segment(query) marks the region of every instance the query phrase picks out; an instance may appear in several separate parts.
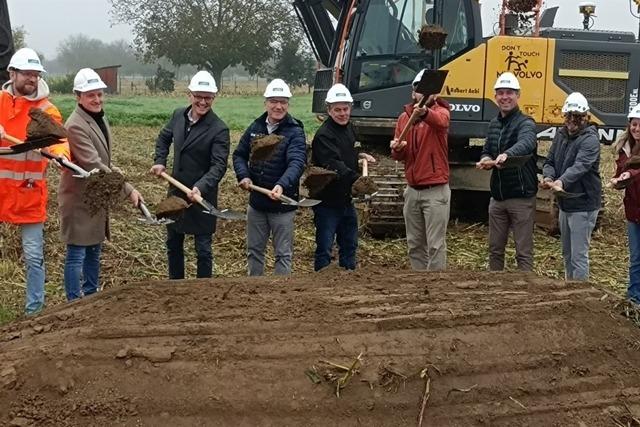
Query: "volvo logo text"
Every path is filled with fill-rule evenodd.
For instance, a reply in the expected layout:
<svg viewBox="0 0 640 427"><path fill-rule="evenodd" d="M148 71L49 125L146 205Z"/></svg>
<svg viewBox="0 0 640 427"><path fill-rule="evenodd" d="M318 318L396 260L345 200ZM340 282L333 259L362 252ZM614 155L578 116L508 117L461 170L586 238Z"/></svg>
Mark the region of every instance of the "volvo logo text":
<svg viewBox="0 0 640 427"><path fill-rule="evenodd" d="M450 106L450 110L453 112L470 112L479 113L481 109L480 105L468 104L461 104L451 103Z"/></svg>

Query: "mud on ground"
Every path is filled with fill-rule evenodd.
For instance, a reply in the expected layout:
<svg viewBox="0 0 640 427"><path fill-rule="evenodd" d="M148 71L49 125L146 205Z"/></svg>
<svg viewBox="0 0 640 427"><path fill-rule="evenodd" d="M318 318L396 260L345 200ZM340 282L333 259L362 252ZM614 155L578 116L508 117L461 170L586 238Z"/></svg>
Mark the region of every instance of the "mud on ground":
<svg viewBox="0 0 640 427"><path fill-rule="evenodd" d="M426 384L419 372L427 372L430 380L429 396L424 409L424 426L606 426L640 417L640 330L614 308L614 297L584 284L567 284L531 275L459 272L427 273L377 269L352 272L330 270L317 274L285 278L244 278L131 284L48 310L34 319L15 322L0 329L0 425L125 425L129 426L254 425L301 426L314 425L416 426ZM361 353L361 365L336 396L337 382L347 373L336 366L351 367Z"/></svg>

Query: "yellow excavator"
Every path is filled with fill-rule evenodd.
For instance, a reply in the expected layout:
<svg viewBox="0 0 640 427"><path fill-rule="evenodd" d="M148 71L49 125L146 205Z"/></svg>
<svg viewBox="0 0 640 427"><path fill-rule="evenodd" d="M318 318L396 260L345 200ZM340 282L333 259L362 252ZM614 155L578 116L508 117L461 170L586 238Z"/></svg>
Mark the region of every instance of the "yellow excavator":
<svg viewBox="0 0 640 427"><path fill-rule="evenodd" d="M409 101L410 85L417 72L423 68L449 70L441 94L451 105L451 122L449 140L452 197L452 215L486 213L489 174L474 168L481 148L471 140L485 137L487 124L498 112L492 88L497 75L509 70L518 77L522 88L519 106L537 122L539 139L551 139L563 122L561 107L568 93L579 91L590 101L592 120L599 125L599 133L603 143L610 144L625 127L629 110L637 104L640 81L640 46L632 32L591 30L595 4L581 3L579 11L583 16L583 28L557 28L552 24L558 8L542 9L542 0L503 0L495 36L483 38L480 8L478 0L294 0L293 4L322 68L317 71L313 96L313 111L322 115L326 91L336 82L343 82L350 90L354 99L352 118L360 143L387 147L403 104ZM379 170L376 179L381 190L372 200L368 229L374 235L399 234L405 231L402 216L402 166L391 165ZM424 25L442 27L447 34L444 46L438 50L425 50L419 44L419 32ZM539 202L541 221L550 208Z"/></svg>

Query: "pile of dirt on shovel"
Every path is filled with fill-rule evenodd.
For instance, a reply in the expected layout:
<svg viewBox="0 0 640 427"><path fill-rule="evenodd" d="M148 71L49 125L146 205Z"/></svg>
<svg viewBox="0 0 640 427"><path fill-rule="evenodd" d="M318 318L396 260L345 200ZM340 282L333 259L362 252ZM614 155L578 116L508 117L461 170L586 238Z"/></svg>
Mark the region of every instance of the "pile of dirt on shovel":
<svg viewBox="0 0 640 427"><path fill-rule="evenodd" d="M373 268L347 272L335 269L302 276L144 282L122 285L74 302L48 309L38 316L0 327L0 425L76 426L99 425L189 426L193 425L362 426L415 426L422 411L425 426L584 426L633 425L640 416L640 329L624 315L631 310L606 292L582 283L565 283L529 274L449 271L434 273Z"/></svg>
<svg viewBox="0 0 640 427"><path fill-rule="evenodd" d="M56 139L62 139L68 137L64 127L58 123L54 121L52 117L39 108L30 108L29 115L31 119L27 126L27 140L38 139L50 137Z"/></svg>
<svg viewBox="0 0 640 427"><path fill-rule="evenodd" d="M273 154L280 143L284 138L282 135L270 134L268 135L261 135L255 138L251 142L250 161L254 162L257 161L264 161L269 159Z"/></svg>
<svg viewBox="0 0 640 427"><path fill-rule="evenodd" d="M419 45L424 49L430 50L434 50L441 49L444 45L448 34L442 27L435 25L423 25L419 31L418 34Z"/></svg>
<svg viewBox="0 0 640 427"><path fill-rule="evenodd" d="M302 184L308 191L311 198L315 198L327 185L337 178L337 172L316 166L309 166L304 173Z"/></svg>
<svg viewBox="0 0 640 427"><path fill-rule="evenodd" d="M92 174L86 178L87 183L83 195L83 201L86 204L91 215L96 215L100 210L105 209L107 210L117 208L123 205L123 199L122 190L125 183L125 177L120 173L116 171L106 172L102 170L97 173Z"/></svg>
<svg viewBox="0 0 640 427"><path fill-rule="evenodd" d="M190 206L185 200L177 196L169 196L169 197L160 202L156 208L156 217L159 219L165 218L174 219L174 220L179 218L183 215L185 210Z"/></svg>
<svg viewBox="0 0 640 427"><path fill-rule="evenodd" d="M374 194L378 190L378 186L375 182L373 178L369 176L360 176L354 183L352 187L352 195L357 197Z"/></svg>

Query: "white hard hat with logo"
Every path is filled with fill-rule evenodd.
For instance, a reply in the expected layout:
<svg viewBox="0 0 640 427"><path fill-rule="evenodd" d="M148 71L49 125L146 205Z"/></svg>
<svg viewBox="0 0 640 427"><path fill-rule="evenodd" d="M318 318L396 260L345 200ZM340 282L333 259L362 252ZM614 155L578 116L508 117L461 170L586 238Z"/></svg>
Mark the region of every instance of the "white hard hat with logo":
<svg viewBox="0 0 640 427"><path fill-rule="evenodd" d="M268 84L266 88L263 96L266 98L276 97L291 98L292 96L289 86L281 79L274 79Z"/></svg>
<svg viewBox="0 0 640 427"><path fill-rule="evenodd" d="M562 108L562 114L570 113L586 114L589 110L588 100L579 92L574 92L569 94L566 99Z"/></svg>
<svg viewBox="0 0 640 427"><path fill-rule="evenodd" d="M325 102L329 104L343 102L352 103L353 99L348 89L342 84L335 84L328 90Z"/></svg>
<svg viewBox="0 0 640 427"><path fill-rule="evenodd" d="M498 77L494 86L494 90L505 89L520 90L520 85L518 80L514 74L510 72L504 72Z"/></svg>
<svg viewBox="0 0 640 427"><path fill-rule="evenodd" d="M45 71L37 54L33 49L27 48L22 48L17 51L13 55L10 60L7 70L14 69L28 71L32 71L45 72Z"/></svg>
<svg viewBox="0 0 640 427"><path fill-rule="evenodd" d="M636 118L640 118L640 104L638 104L629 112L628 116L627 116L629 120Z"/></svg>
<svg viewBox="0 0 640 427"><path fill-rule="evenodd" d="M100 77L93 69L89 68L84 68L79 70L74 79L74 83L73 90L80 92L87 92L95 90L108 88L107 86Z"/></svg>
<svg viewBox="0 0 640 427"><path fill-rule="evenodd" d="M191 92L207 92L215 94L218 90L215 80L209 72L205 71L198 71L192 78L188 87Z"/></svg>

